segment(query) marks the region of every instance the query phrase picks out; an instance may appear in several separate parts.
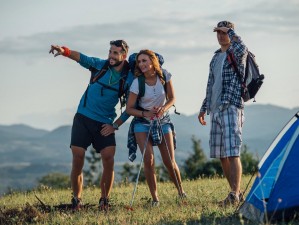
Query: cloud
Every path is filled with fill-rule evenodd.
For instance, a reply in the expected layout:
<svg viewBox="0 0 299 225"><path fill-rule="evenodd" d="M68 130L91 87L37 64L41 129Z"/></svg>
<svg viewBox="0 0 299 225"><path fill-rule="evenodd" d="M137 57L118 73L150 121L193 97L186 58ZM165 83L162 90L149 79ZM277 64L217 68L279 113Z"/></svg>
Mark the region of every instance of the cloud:
<svg viewBox="0 0 299 225"><path fill-rule="evenodd" d="M241 26L238 26L241 22L243 30L248 29L252 30L252 32L265 32L273 34L274 32L278 32L274 35L285 35L283 32L279 34L279 31L283 31L289 34L295 35L297 36L299 31L299 27L298 23L299 19L299 2L294 0L285 0L287 1L274 0L268 3L263 1L255 0L246 3L238 1L233 4L238 4L238 7L231 5L231 10L225 11L215 14L208 16L209 20L219 20L219 18L229 18L236 23L236 30Z"/></svg>
<svg viewBox="0 0 299 225"><path fill-rule="evenodd" d="M200 29L194 29L194 27L199 27L196 20L186 19L173 19L167 18L165 19L153 19L149 21L143 19L136 22L129 21L117 24L98 24L82 26L78 26L60 31L45 33L40 33L29 36L6 39L0 41L0 55L12 55L15 57L23 57L26 55L37 58L47 57L46 50L50 49L50 44L70 45L74 49L81 49L85 51L99 55L107 55L108 44L111 39L123 38L128 40L129 46L131 42L134 50L145 48L154 48L163 51L168 51L176 57L183 53L191 54L195 53L208 51L207 46L199 41L195 41L200 35Z"/></svg>
<svg viewBox="0 0 299 225"><path fill-rule="evenodd" d="M194 0L170 0L160 1L156 0L143 2L135 0L129 1L115 1L108 4L103 0L92 0L87 4L80 1L62 1L55 0L48 2L30 0L14 11L15 5L21 5L17 0L13 0L0 9L0 23L3 31L0 35L0 59L2 63L0 70L2 78L0 91L2 96L1 121L12 122L16 119L33 123L36 117L37 123L49 126L54 123L49 118L55 110L74 107L86 87L88 76L82 76L89 73L72 62L61 57L54 59L48 53L51 44L64 45L91 56L107 57L110 40L119 39L126 39L130 47L130 54L144 48L149 48L163 55L165 62L164 66L172 73L176 92L178 110L187 114L197 111L204 96L208 73L208 66L214 51L219 48L213 28L219 20L227 19L233 21L236 25L237 32L248 46L256 55L262 70L266 75L265 84L259 96L259 103L274 103L289 107L296 104L293 97L297 91L298 65L295 61L298 48L297 41L298 37L299 5L298 0L274 0L269 2L262 0L241 1L237 0L214 1ZM73 9L62 19L56 15L62 15L71 3ZM72 117L63 118L56 121L68 121ZM35 115L34 113L44 114L44 116ZM280 87L289 87L284 90ZM116 6L119 10L115 11Z"/></svg>
<svg viewBox="0 0 299 225"><path fill-rule="evenodd" d="M47 32L39 33L28 36L21 36L14 38L7 38L0 40L0 55L12 55L15 57L27 55L36 59L46 57L45 51L48 51L50 44L62 44L69 45L74 49L78 49L92 54L101 55L106 55L108 47L107 45L111 39L123 38L127 40L133 51L143 48L152 48L162 52L166 51L176 58L183 54L194 55L204 54L209 51L214 46L216 47L215 39L211 40L211 27L221 18L231 18L231 20L236 21L236 28L241 23L242 30L248 32L252 29L252 32L265 32L269 33L278 32L274 35L283 35L285 32L289 34L298 35L299 29L298 20L299 22L299 5L297 1L288 0L282 3L279 1L271 1L271 5L258 1L241 5L238 1L228 1L227 10L205 14L192 9L187 13L179 8L174 9L172 8L168 11L159 10L158 16L150 17L144 17L137 20L124 21L119 23L112 23L84 25L76 26L53 32ZM188 1L189 4L197 5L196 1ZM182 4L179 0L173 4ZM164 6L169 5L166 1ZM279 30L283 33L279 34Z"/></svg>

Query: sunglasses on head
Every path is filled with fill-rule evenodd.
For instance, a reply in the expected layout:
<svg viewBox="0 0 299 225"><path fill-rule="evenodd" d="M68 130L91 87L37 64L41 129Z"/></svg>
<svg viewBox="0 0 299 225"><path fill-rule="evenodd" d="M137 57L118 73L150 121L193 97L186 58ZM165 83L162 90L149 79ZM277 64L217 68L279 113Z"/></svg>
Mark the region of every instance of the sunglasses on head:
<svg viewBox="0 0 299 225"><path fill-rule="evenodd" d="M110 41L110 45L114 45L118 47L121 47L123 51L125 51L127 54L128 50L128 46L126 42L122 40L116 40L114 41Z"/></svg>

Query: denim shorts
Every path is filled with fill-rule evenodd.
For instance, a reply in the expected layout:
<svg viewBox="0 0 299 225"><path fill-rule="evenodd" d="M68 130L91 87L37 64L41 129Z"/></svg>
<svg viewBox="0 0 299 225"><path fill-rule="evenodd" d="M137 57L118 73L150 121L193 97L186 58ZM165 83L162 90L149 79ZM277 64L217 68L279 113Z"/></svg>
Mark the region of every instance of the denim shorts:
<svg viewBox="0 0 299 225"><path fill-rule="evenodd" d="M134 133L144 132L147 133L149 132L150 124L136 123L134 126ZM170 124L165 124L163 125L162 126L162 130L164 134L166 134L172 132Z"/></svg>

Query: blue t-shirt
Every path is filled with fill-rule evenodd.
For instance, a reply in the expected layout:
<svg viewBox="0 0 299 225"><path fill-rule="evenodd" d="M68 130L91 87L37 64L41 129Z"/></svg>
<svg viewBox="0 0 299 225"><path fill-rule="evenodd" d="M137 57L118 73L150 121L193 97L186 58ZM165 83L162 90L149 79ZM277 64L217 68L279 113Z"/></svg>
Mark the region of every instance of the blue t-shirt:
<svg viewBox="0 0 299 225"><path fill-rule="evenodd" d="M116 117L117 116L115 108L119 100L118 95L118 91L114 91L119 89L119 82L121 73L109 68L105 74L96 83L90 84L88 90L86 98L85 97L86 91L82 96L78 107L77 112L89 118L103 123L112 124ZM88 69L91 67L93 67L99 70L101 69L107 60L102 59L93 57L89 57L81 53L80 54L80 59L79 64L84 67ZM128 90L133 80L133 75L130 70L128 76L124 85ZM121 119L124 123L130 116L124 111L121 116ZM116 90L112 90L106 87L106 85ZM86 106L83 105L86 100Z"/></svg>

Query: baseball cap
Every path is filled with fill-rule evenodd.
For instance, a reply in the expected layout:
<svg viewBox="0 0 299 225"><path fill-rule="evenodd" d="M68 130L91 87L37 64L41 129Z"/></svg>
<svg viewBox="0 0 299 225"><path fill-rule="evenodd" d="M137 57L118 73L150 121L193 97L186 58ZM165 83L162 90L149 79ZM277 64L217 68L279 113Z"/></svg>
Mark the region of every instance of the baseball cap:
<svg viewBox="0 0 299 225"><path fill-rule="evenodd" d="M232 22L228 21L220 21L217 25L217 27L225 27L229 28L234 29L234 24Z"/></svg>

